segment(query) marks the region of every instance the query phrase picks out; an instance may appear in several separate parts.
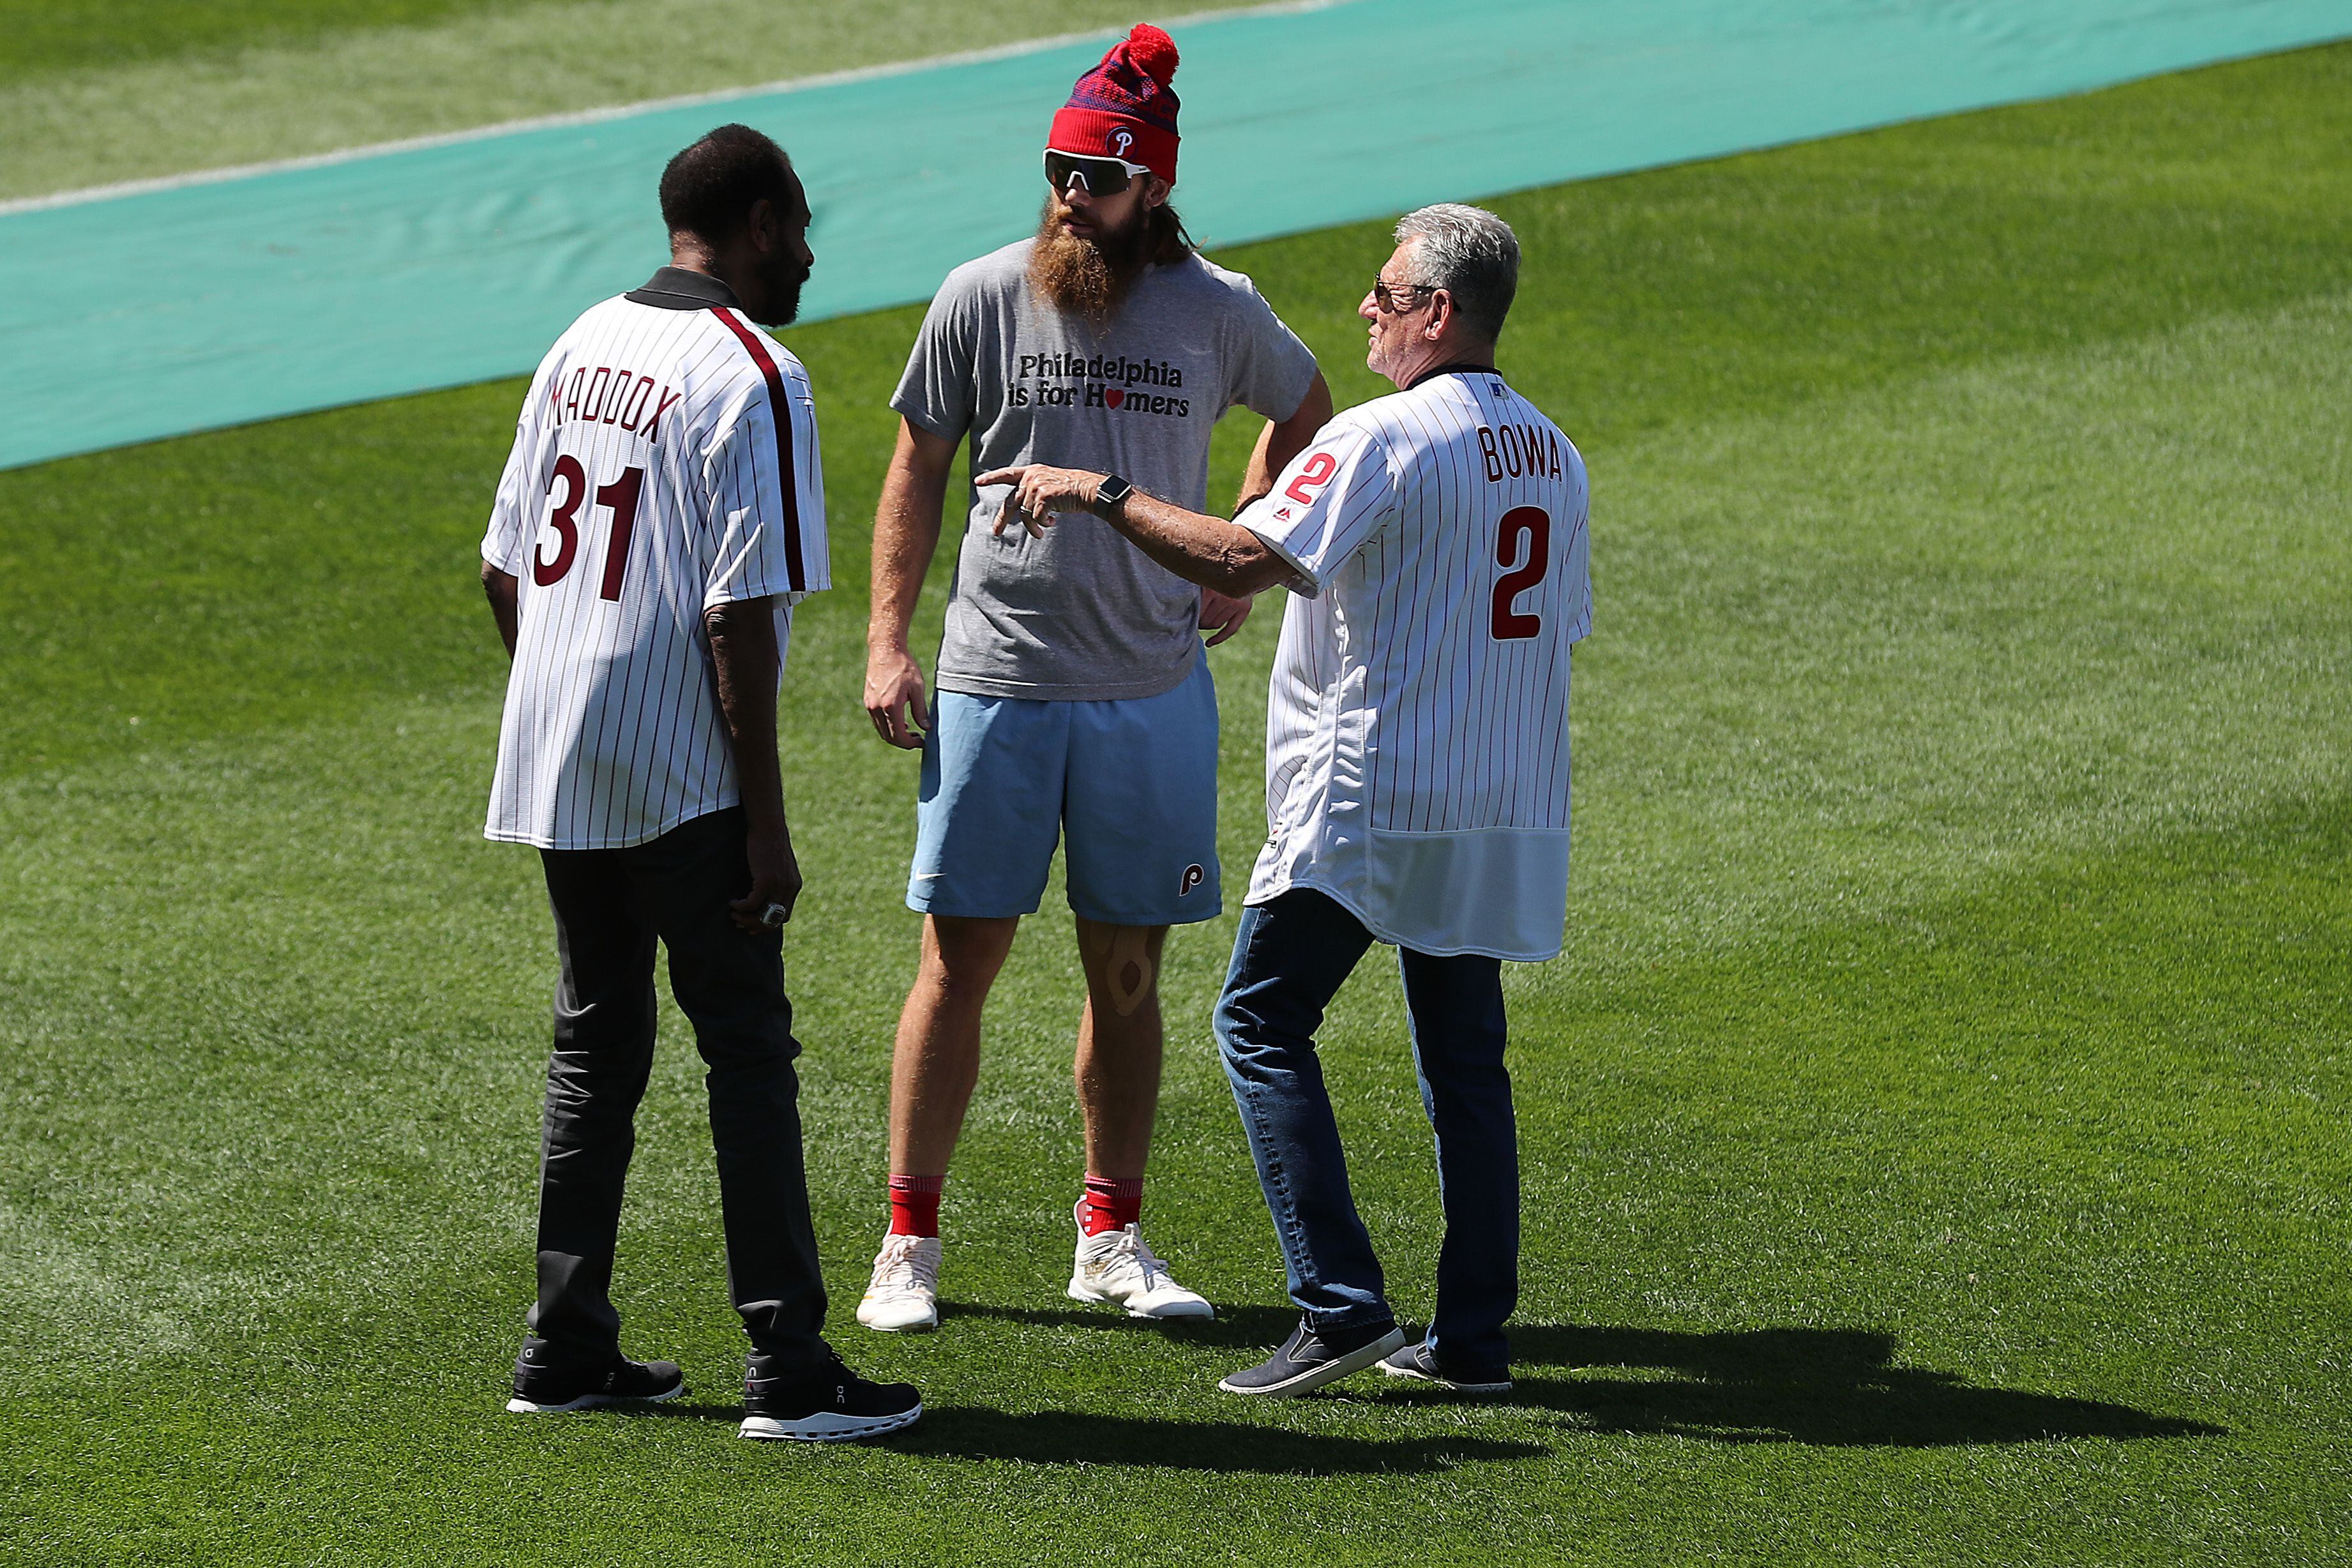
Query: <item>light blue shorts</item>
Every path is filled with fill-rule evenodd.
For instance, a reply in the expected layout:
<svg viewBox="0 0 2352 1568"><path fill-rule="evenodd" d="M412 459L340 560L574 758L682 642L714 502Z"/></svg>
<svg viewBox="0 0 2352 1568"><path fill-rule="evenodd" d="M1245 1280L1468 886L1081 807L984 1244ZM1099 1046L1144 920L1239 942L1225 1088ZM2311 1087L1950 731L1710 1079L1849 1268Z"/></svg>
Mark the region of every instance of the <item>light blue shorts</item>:
<svg viewBox="0 0 2352 1568"><path fill-rule="evenodd" d="M1214 685L1203 658L1178 688L1150 698L1086 701L984 697L938 691L922 762L918 838L907 900L915 910L952 917L999 918L1034 913L1040 905L1057 840L1065 840L1067 902L1079 918L1108 923L1156 927L1210 920L1222 910L1220 868L1215 849L1218 722Z"/></svg>

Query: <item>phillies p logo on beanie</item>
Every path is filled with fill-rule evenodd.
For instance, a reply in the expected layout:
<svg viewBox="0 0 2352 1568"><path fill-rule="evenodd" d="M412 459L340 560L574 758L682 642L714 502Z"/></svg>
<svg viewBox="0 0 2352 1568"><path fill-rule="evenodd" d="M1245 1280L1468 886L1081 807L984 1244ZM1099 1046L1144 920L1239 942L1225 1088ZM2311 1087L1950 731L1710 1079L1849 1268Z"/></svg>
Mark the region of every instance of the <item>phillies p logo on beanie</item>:
<svg viewBox="0 0 2352 1568"><path fill-rule="evenodd" d="M1075 83L1069 100L1054 117L1048 142L1049 150L1085 156L1111 157L1142 164L1171 184L1176 181L1179 100L1171 85L1179 62L1177 47L1164 29L1139 23Z"/></svg>

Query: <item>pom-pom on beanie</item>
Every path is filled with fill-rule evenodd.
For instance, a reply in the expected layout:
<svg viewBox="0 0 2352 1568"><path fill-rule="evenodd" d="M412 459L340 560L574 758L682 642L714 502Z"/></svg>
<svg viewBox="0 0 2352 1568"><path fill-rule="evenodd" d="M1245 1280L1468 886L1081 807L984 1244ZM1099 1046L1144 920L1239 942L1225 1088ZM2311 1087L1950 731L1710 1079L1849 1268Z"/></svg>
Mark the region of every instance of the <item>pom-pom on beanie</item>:
<svg viewBox="0 0 2352 1568"><path fill-rule="evenodd" d="M1163 29L1139 23L1093 68L1077 79L1068 102L1055 115L1048 142L1050 150L1089 156L1115 157L1144 165L1172 185L1177 174L1179 100L1171 85L1180 59L1176 44Z"/></svg>

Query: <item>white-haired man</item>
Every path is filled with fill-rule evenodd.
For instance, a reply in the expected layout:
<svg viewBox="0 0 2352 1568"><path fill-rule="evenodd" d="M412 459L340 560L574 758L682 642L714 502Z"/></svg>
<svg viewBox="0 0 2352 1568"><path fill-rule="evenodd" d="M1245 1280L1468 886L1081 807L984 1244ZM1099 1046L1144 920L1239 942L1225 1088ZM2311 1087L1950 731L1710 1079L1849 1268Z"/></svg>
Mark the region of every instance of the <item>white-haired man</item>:
<svg viewBox="0 0 2352 1568"><path fill-rule="evenodd" d="M1570 648L1590 627L1586 473L1574 445L1494 369L1495 345L1517 287L1518 245L1507 224L1476 208L1444 204L1409 215L1360 313L1369 324L1368 363L1399 391L1338 416L1276 480L1272 492L1228 523L1131 490L1105 497L1099 475L1033 467L981 476L1014 486L1000 519L1042 531L1057 508L1092 510L1170 571L1224 594L1245 595L1283 581L1293 588L1270 689L1267 760L1269 839L1257 862L1214 1024L1303 1320L1267 1361L1220 1384L1236 1394L1292 1395L1371 1367L1479 1394L1510 1387L1505 1323L1516 1303L1519 1190L1499 961L1549 959L1562 945L1569 848ZM1395 1324L1378 1260L1354 1204L1313 1037L1329 1001L1373 940L1399 946L1421 1091L1436 1136L1444 1233L1430 1331L1412 1344Z"/></svg>

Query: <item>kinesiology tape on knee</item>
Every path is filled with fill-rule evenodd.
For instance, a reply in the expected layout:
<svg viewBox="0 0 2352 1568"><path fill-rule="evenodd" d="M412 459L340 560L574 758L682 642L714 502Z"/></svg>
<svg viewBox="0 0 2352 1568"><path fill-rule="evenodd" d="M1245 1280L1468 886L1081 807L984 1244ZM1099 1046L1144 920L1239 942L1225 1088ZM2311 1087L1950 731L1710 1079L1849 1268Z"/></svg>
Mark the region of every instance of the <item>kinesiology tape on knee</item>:
<svg viewBox="0 0 2352 1568"><path fill-rule="evenodd" d="M1156 978L1156 969L1147 931L1141 927L1096 925L1092 949L1098 954L1108 953L1107 978L1113 1010L1121 1017L1132 1016L1152 993Z"/></svg>

